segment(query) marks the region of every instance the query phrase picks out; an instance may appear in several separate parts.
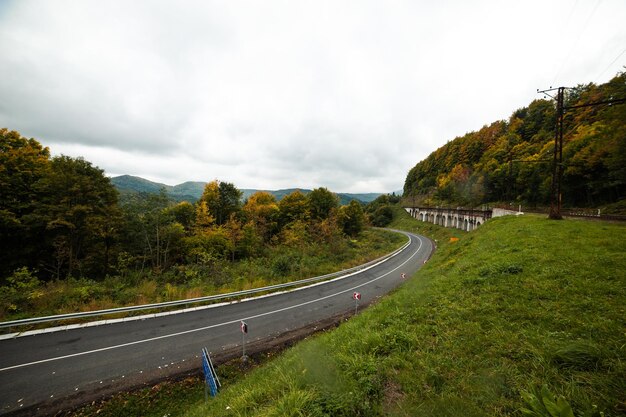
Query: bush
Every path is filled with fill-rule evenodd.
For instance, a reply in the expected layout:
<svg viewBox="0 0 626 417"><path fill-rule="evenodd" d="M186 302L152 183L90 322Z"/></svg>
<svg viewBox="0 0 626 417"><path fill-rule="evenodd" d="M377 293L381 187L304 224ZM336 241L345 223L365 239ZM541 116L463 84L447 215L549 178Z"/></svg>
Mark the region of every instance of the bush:
<svg viewBox="0 0 626 417"><path fill-rule="evenodd" d="M296 264L297 266L300 262L300 257L294 254L290 253L284 253L275 258L272 264L272 272L274 276L279 277L284 277L289 276L293 271Z"/></svg>
<svg viewBox="0 0 626 417"><path fill-rule="evenodd" d="M378 208L374 213L372 220L372 224L377 227L384 227L388 225L393 219L393 210L389 205L385 205Z"/></svg>
<svg viewBox="0 0 626 417"><path fill-rule="evenodd" d="M14 271L14 273L6 279L7 285L0 288L2 310L12 312L21 311L27 309L32 306L32 301L45 294L41 289L41 283L34 274L36 271L31 271L25 266Z"/></svg>

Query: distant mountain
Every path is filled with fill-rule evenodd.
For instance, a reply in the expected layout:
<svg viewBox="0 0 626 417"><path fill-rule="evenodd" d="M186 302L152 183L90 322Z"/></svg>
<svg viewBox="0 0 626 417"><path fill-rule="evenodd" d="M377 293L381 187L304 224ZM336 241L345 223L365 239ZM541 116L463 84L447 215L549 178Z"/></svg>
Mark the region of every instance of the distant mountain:
<svg viewBox="0 0 626 417"><path fill-rule="evenodd" d="M169 192L173 187L163 184L156 183L139 177L127 175L121 175L123 176L113 177L111 179L112 184L120 191L131 191L149 193L159 193L161 188L165 188Z"/></svg>
<svg viewBox="0 0 626 417"><path fill-rule="evenodd" d="M186 182L174 186L153 182L140 177L125 175L112 177L111 182L122 194L143 193L159 193L161 189L164 189L168 196L176 201L183 201L196 202L202 195L206 182ZM382 194L378 193L363 193L359 194L345 193L337 193L340 200L340 204L344 205L353 200L365 203L370 202ZM289 188L291 189L271 190L241 189L243 194L242 198L244 201L257 191L265 191L274 195L278 201L285 196L299 189L305 195L311 192L311 190L305 189Z"/></svg>
<svg viewBox="0 0 626 417"><path fill-rule="evenodd" d="M355 194L351 193L341 193L337 195L348 197L346 198L353 199L367 203L368 203L374 200L382 194L380 193L359 193Z"/></svg>
<svg viewBox="0 0 626 417"><path fill-rule="evenodd" d="M359 194L345 193L336 193L339 198L341 205L347 205L350 201L355 200L364 203L369 203L382 194L378 193L363 193ZM243 193L243 198L244 200L256 192L261 191L265 191L274 195L278 201L280 200L285 196L297 190L301 191L305 195L311 192L312 190L307 189L289 188L291 189L271 190L265 190L245 189L241 190Z"/></svg>
<svg viewBox="0 0 626 417"><path fill-rule="evenodd" d="M178 200L194 202L198 200L201 196L203 192L206 182L192 182L188 181L181 184L176 185L172 187L170 194Z"/></svg>

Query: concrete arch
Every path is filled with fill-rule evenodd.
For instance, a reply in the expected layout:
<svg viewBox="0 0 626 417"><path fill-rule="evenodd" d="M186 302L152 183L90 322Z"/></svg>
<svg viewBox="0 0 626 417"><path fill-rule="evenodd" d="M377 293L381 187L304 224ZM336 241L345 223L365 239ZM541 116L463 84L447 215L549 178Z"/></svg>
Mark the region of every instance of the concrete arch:
<svg viewBox="0 0 626 417"><path fill-rule="evenodd" d="M478 210L458 208L454 209L447 208L425 207L405 207L405 209L410 215L416 219L445 227L457 228L466 231L471 231L479 227L487 220L492 217L492 210Z"/></svg>

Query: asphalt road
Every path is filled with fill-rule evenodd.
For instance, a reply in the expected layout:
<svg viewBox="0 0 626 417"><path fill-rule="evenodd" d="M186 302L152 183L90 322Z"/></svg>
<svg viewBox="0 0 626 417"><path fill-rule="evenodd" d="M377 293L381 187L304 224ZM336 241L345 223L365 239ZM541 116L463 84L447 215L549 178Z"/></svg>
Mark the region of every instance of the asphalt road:
<svg viewBox="0 0 626 417"><path fill-rule="evenodd" d="M219 357L241 355L242 335L239 322L244 319L248 326L246 344L249 350L262 348L263 344L303 328L313 328L316 324L350 311L354 312L355 302L351 297L354 292L362 293L361 305L369 304L403 282L402 273L409 277L422 266L433 250L432 244L427 238L410 234L411 244L403 251L382 263L350 276L279 294L230 303L190 312L119 323L19 337L0 341L0 414L50 414L95 396L108 394L201 367L199 356L203 346Z"/></svg>

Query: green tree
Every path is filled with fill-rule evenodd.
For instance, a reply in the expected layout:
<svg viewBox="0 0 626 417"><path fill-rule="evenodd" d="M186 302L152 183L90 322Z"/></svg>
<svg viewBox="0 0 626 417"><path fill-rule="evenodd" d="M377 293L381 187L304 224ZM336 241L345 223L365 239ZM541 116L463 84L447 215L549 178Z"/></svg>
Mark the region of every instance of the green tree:
<svg viewBox="0 0 626 417"><path fill-rule="evenodd" d="M339 205L339 201L337 196L324 187L319 187L321 188L314 189L307 197L309 204L309 211L312 219L317 220L321 220L328 219L336 208L337 209Z"/></svg>
<svg viewBox="0 0 626 417"><path fill-rule="evenodd" d="M242 193L234 184L223 181L219 183L219 193L220 199L219 210L217 216L217 223L221 225L230 220L232 214L238 213L241 209L241 201Z"/></svg>
<svg viewBox="0 0 626 417"><path fill-rule="evenodd" d="M269 242L274 235L278 232L279 209L275 197L271 194L263 191L259 191L250 196L243 208L243 210L248 220L250 220L255 224L259 231L259 235L262 236L265 242Z"/></svg>
<svg viewBox="0 0 626 417"><path fill-rule="evenodd" d="M0 237L0 277L4 277L19 267L26 266L33 268L37 266L37 255L43 251L45 247L41 236L44 226L36 220L33 214L39 205L40 196L35 186L47 173L50 155L49 150L34 139L26 139L17 132L2 128L0 132Z"/></svg>
<svg viewBox="0 0 626 417"><path fill-rule="evenodd" d="M241 201L242 192L231 183L214 180L206 185L200 200L205 202L209 212L214 219L217 225L222 225L228 221L231 214L236 213L241 209Z"/></svg>
<svg viewBox="0 0 626 417"><path fill-rule="evenodd" d="M196 234L184 239L185 248L188 258L191 257L195 263L201 263L206 259L228 259L234 250L231 239L227 230L221 226L217 226L201 234Z"/></svg>
<svg viewBox="0 0 626 417"><path fill-rule="evenodd" d="M172 248L176 244L181 243L180 233L184 233L184 227L175 221L173 214L169 209L173 204L168 198L164 188L159 194L150 194L143 200L128 209L131 218L129 222L134 225L133 230L139 233L141 244L134 249L140 251L139 255L145 262L147 261L154 271L158 273L162 272L172 261L170 254L173 249L178 252L179 248ZM138 241L133 239L134 243Z"/></svg>
<svg viewBox="0 0 626 417"><path fill-rule="evenodd" d="M98 270L84 271L84 260L90 256L97 256L98 245L104 239L112 239L114 234L111 228L112 219L117 215L117 192L102 170L81 158L74 158L66 156L52 158L45 176L38 181L35 186L40 197L40 202L35 212L38 221L45 223L46 242L54 248L55 255L44 263L44 267L58 279L66 275L101 274L109 265L101 265Z"/></svg>
<svg viewBox="0 0 626 417"><path fill-rule="evenodd" d="M260 254L262 250L263 241L260 235L256 226L252 221L248 221L242 228L242 234L241 238L238 242L236 249L237 253L241 253L241 257L252 257L256 256Z"/></svg>
<svg viewBox="0 0 626 417"><path fill-rule="evenodd" d="M280 223L281 227L295 221L304 221L308 220L309 214L309 208L307 198L301 191L297 190L283 197L278 204L280 215Z"/></svg>
<svg viewBox="0 0 626 417"><path fill-rule="evenodd" d="M349 236L357 236L363 229L365 225L365 216L361 204L354 200L352 200L348 205L340 207L338 215L338 221L342 229L343 233Z"/></svg>
<svg viewBox="0 0 626 417"><path fill-rule="evenodd" d="M172 207L168 208L169 213L173 216L175 220L183 226L186 234L191 234L194 228L196 219L196 209L192 203L185 201L179 203Z"/></svg>
<svg viewBox="0 0 626 417"><path fill-rule="evenodd" d="M375 209L377 210L373 213L372 220L372 224L377 227L384 227L388 225L393 219L393 211L390 205L383 205Z"/></svg>

